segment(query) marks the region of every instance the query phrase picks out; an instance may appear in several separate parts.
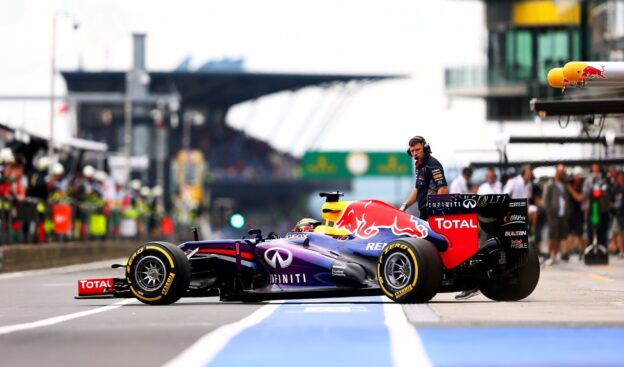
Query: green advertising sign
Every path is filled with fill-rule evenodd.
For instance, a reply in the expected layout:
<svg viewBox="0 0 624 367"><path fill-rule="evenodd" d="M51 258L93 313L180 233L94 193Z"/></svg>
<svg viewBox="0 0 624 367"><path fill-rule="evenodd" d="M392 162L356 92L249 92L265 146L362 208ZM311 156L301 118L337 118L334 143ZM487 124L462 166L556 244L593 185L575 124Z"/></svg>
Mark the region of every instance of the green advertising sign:
<svg viewBox="0 0 624 367"><path fill-rule="evenodd" d="M320 179L325 178L329 179L344 178L349 178L363 176L408 176L412 174L413 170L412 165L412 159L403 152L319 152L313 151L306 152L302 159L303 178Z"/></svg>

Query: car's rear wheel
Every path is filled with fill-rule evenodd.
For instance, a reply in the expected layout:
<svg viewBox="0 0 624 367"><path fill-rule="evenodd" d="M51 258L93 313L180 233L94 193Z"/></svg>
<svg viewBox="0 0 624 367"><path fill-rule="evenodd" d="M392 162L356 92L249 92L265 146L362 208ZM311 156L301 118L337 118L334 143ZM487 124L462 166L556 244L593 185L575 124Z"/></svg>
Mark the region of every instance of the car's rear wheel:
<svg viewBox="0 0 624 367"><path fill-rule="evenodd" d="M394 301L401 303L420 303L427 302L437 294L441 283L442 275L442 265L438 251L432 243L422 239L406 238L396 240L388 244L378 259L377 274L380 286L385 295Z"/></svg>
<svg viewBox="0 0 624 367"><path fill-rule="evenodd" d="M530 247L528 251L528 256L527 263L510 274L506 276L489 279L481 284L480 289L484 296L496 301L515 301L523 299L529 296L535 289L539 280L540 272L540 268L539 259L535 250Z"/></svg>
<svg viewBox="0 0 624 367"><path fill-rule="evenodd" d="M126 279L131 291L136 298L144 303L154 305L162 305L174 303L181 298L188 288L191 277L191 268L188 260L182 250L172 244L164 242L149 242L137 248L129 258L126 265Z"/></svg>

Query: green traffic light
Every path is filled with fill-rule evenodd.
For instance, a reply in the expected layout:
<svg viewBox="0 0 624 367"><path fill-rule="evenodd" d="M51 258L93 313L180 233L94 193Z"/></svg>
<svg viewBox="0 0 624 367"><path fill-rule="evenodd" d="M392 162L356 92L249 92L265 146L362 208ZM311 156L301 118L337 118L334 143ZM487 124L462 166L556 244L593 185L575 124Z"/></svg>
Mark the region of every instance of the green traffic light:
<svg viewBox="0 0 624 367"><path fill-rule="evenodd" d="M238 213L234 214L230 217L230 225L234 228L239 229L243 227L245 223L245 221L244 216Z"/></svg>

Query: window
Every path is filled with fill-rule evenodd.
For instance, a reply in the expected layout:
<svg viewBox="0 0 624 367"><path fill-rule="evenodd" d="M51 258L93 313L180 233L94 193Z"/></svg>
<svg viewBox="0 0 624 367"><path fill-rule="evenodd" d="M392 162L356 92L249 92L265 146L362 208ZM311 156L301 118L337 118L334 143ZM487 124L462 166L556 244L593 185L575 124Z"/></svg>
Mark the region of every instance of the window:
<svg viewBox="0 0 624 367"><path fill-rule="evenodd" d="M135 126L133 128L133 155L135 156L148 155L152 151L151 146L151 132L148 126L144 125Z"/></svg>
<svg viewBox="0 0 624 367"><path fill-rule="evenodd" d="M533 56L532 39L531 31L527 30L511 30L507 32L506 39L506 43L507 77L511 81L531 79L532 75L532 60Z"/></svg>
<svg viewBox="0 0 624 367"><path fill-rule="evenodd" d="M547 81L546 77L549 70L556 67L563 67L570 59L571 54L570 49L570 33L564 30L541 33L538 36L538 78L540 82L545 84Z"/></svg>

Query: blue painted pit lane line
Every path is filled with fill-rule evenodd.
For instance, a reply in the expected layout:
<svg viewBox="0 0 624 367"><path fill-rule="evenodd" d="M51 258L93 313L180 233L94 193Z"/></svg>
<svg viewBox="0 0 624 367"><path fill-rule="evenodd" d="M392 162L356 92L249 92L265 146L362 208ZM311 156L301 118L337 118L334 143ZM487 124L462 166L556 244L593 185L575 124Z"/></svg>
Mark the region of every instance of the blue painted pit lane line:
<svg viewBox="0 0 624 367"><path fill-rule="evenodd" d="M438 367L473 366L624 366L624 355L622 351L624 340L624 327L570 327L482 328L418 328L418 333L433 364Z"/></svg>
<svg viewBox="0 0 624 367"><path fill-rule="evenodd" d="M490 367L497 366L624 366L624 356L621 351L624 327L451 327L433 328L421 327L417 329L406 321L401 306L380 297L358 298L330 302L309 300L266 305L245 319L208 334L167 366L272 366L375 366L434 366L445 367L468 366Z"/></svg>
<svg viewBox="0 0 624 367"><path fill-rule="evenodd" d="M342 303L312 302L308 300L302 302L290 301L283 304L268 317L258 324L245 330L234 338L207 366L293 366L302 367L335 366L339 365L350 366L391 366L392 362L388 328L385 323L384 308L380 297L363 298L359 297L351 299L340 299Z"/></svg>

